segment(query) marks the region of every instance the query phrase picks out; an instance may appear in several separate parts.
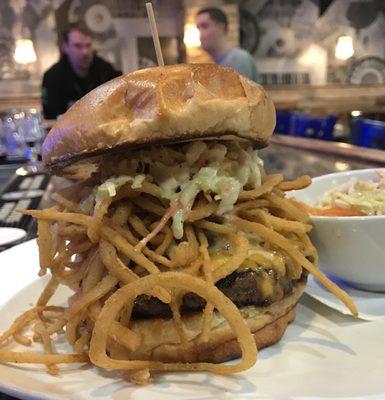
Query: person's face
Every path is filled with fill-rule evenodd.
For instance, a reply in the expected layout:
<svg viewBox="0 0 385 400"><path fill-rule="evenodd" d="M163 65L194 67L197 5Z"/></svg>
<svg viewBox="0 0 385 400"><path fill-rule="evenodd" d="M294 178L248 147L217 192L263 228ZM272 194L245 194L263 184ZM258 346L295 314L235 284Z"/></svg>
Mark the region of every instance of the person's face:
<svg viewBox="0 0 385 400"><path fill-rule="evenodd" d="M93 50L91 38L78 31L74 30L69 33L68 38L68 42L64 42L63 46L63 50L69 59L72 66L76 68L86 69L90 67L93 59Z"/></svg>
<svg viewBox="0 0 385 400"><path fill-rule="evenodd" d="M213 21L208 13L203 13L196 16L196 25L200 33L201 47L205 50L209 52L214 51L218 46L219 42L225 33L224 24Z"/></svg>

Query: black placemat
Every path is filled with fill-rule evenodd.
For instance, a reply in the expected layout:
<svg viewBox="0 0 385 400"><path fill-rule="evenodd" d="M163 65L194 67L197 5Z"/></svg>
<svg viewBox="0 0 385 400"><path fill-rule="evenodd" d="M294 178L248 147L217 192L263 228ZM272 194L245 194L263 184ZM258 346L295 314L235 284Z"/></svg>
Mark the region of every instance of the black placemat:
<svg viewBox="0 0 385 400"><path fill-rule="evenodd" d="M37 209L46 189L49 182L50 178L47 174L39 172L22 176L16 175L4 189L0 195L0 227L6 227L19 228L24 230L28 233L23 240L29 240L35 233L36 227L32 217L18 213L17 209ZM0 251L5 249L0 247Z"/></svg>

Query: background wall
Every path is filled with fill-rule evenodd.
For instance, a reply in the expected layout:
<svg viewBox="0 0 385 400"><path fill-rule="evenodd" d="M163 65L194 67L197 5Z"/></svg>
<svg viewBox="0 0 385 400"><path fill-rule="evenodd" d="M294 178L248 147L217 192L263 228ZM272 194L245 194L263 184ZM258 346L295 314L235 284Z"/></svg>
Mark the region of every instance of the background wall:
<svg viewBox="0 0 385 400"><path fill-rule="evenodd" d="M213 5L221 7L229 16L230 28L234 26L239 33L239 44L254 55L261 78L261 82L266 85L291 85L302 84L323 85L333 83L371 84L376 83L385 83L385 1L379 0L244 0L235 1L215 0L209 1L190 0L185 1L187 21L193 20L198 6ZM345 61L339 60L334 55L338 36L349 35L353 38L354 56ZM193 60L197 50L190 47L186 52ZM230 40L234 45L234 36L230 34Z"/></svg>
<svg viewBox="0 0 385 400"><path fill-rule="evenodd" d="M91 0L64 0L55 11L56 23L60 32L69 22L84 21L89 33L93 38L95 47L100 55L110 61L118 68L128 72L145 66L156 65L156 60L146 13L145 0L105 0L101 1ZM160 38L163 45L164 56L169 63L178 63L178 48L183 37L183 3L177 0L160 1L153 1L157 17L157 22Z"/></svg>
<svg viewBox="0 0 385 400"><path fill-rule="evenodd" d="M56 44L56 29L52 2L45 0L36 1L16 0L0 0L0 91L1 95L8 95L16 93L28 94L36 92L38 84L37 83L41 77L41 71L45 69L47 65L51 65L58 57L58 52ZM22 38L29 38L33 40L37 57L37 62L27 66L16 63L13 58L15 41Z"/></svg>
<svg viewBox="0 0 385 400"><path fill-rule="evenodd" d="M110 61L119 69L128 72L143 67L157 64L146 13L145 1L140 0L0 0L0 95L39 95L42 73L59 59L58 44L60 40L58 33L70 23L84 21L98 54ZM166 62L171 63L181 62L184 57L183 34L184 12L183 4L180 0L155 1L154 4L160 37ZM33 40L38 61L26 67L14 62L13 57L15 40L19 38L29 38Z"/></svg>
<svg viewBox="0 0 385 400"><path fill-rule="evenodd" d="M198 8L209 5L220 6L229 15L230 25L229 41L235 46L239 44L249 50L255 57L263 84L308 84L319 85L345 83L385 83L385 0L237 0L153 0L166 62L171 63L183 61L185 55L182 38L185 23L194 23L194 17ZM64 28L66 24L80 20L85 21L98 53L126 72L156 63L145 8L145 0L0 0L0 97L39 96L41 76L59 57L57 32ZM27 66L16 64L13 59L14 45L17 38L32 38L37 55L37 62ZM351 35L353 40L355 55L346 61L337 60L334 54L337 38L341 35ZM188 48L187 60L191 62L211 60L206 54L198 48Z"/></svg>
<svg viewBox="0 0 385 400"><path fill-rule="evenodd" d="M266 84L286 84L309 83L319 85L330 83L385 83L385 2L381 0L337 0L326 2L314 0L247 0L240 2L240 25L244 33L241 39L241 45L253 53L262 76L262 82ZM354 56L345 61L338 60L334 54L338 36L349 35L353 40ZM325 11L320 5L329 3Z"/></svg>
<svg viewBox="0 0 385 400"><path fill-rule="evenodd" d="M305 84L309 83L322 84L326 81L327 62L326 51L314 46L310 47L314 41L315 33L315 26L319 13L319 8L317 0L290 0L286 1L274 0L261 1L257 0L248 0L240 3L240 24L243 31L241 45L249 50L255 56L262 83L267 84ZM306 53L311 51L310 56Z"/></svg>
<svg viewBox="0 0 385 400"><path fill-rule="evenodd" d="M362 84L385 83L385 0L334 0L319 20L317 24L317 34L315 40L328 51L328 67L327 82L332 83L345 83ZM335 46L338 36L347 34L353 37L354 55L345 62L339 61L334 55Z"/></svg>

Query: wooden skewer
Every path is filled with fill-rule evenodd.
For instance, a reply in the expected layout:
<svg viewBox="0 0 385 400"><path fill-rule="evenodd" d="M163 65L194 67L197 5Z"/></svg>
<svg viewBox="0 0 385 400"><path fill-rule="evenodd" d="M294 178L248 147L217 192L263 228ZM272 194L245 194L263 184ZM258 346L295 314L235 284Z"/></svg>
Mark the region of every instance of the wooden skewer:
<svg viewBox="0 0 385 400"><path fill-rule="evenodd" d="M149 3L146 3L146 7L150 25L153 40L157 59L159 67L160 66L164 66L164 62L160 44L158 32L154 14L153 7L151 2L147 2Z"/></svg>

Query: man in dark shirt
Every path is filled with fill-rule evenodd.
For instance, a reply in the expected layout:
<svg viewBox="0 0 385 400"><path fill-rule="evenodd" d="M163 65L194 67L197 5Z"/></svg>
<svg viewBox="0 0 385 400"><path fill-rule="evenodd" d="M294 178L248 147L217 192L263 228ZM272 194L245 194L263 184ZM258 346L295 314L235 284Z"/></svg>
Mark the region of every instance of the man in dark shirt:
<svg viewBox="0 0 385 400"><path fill-rule="evenodd" d="M72 104L94 88L111 79L121 75L121 71L116 71L111 64L96 55L93 50L91 37L78 25L72 25L63 35L62 55L58 63L54 64L49 70L44 73L42 84L42 96L43 114L46 119L54 119L65 112Z"/></svg>

